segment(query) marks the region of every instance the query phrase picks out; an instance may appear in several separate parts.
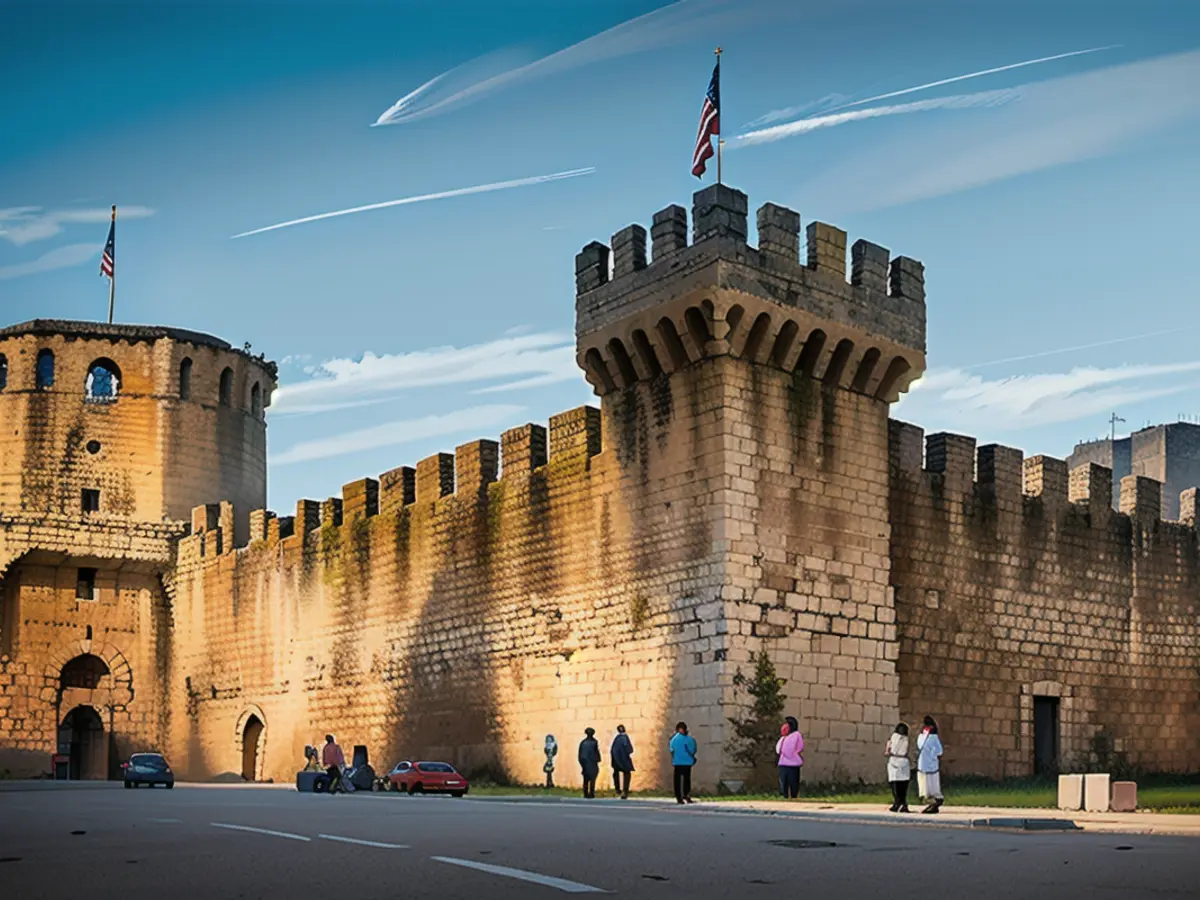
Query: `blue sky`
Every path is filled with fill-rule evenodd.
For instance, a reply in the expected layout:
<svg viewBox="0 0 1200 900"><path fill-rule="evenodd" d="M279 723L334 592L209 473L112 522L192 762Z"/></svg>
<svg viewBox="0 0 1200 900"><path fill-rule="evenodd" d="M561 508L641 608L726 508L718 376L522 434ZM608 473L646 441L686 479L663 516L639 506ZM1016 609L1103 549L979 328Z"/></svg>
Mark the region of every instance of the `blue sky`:
<svg viewBox="0 0 1200 900"><path fill-rule="evenodd" d="M573 253L672 202L691 204L690 153L715 45L722 44L726 180L749 193L752 208L773 199L927 264L930 374L893 413L914 423L1063 456L1077 439L1102 435L1114 410L1132 427L1199 413L1195 259L1200 203L1200 7L1171 0L1009 2L854 0L686 0L682 2L208 2L99 3L5 0L0 6L0 316L7 324L35 317L101 318L108 290L97 272L111 202L128 212L118 224L118 319L202 329L280 360L283 388L270 418L271 505L285 511L299 498L335 495L342 484L594 399L573 367ZM586 176L382 209L231 239L235 234L326 211L591 167ZM833 107L985 69L1107 45L1113 47L839 109ZM388 125L369 127L399 99L446 72ZM762 128L837 115L818 123L739 140Z"/></svg>

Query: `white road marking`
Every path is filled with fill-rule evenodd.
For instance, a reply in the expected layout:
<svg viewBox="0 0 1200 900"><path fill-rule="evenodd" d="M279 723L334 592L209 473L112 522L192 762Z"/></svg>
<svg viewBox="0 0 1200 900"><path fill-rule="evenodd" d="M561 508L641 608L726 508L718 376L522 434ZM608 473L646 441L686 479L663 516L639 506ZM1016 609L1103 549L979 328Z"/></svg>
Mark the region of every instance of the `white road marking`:
<svg viewBox="0 0 1200 900"><path fill-rule="evenodd" d="M318 837L323 839L359 845L388 849L410 849L408 845L379 842L367 840L327 834L319 834Z"/></svg>
<svg viewBox="0 0 1200 900"><path fill-rule="evenodd" d="M310 842L311 838L301 835L291 833L234 824L218 823L210 823L213 827L261 834L306 842Z"/></svg>
<svg viewBox="0 0 1200 900"><path fill-rule="evenodd" d="M160 823L164 824L173 823L181 823L182 820L175 818L152 818L147 821L155 823Z"/></svg>
<svg viewBox="0 0 1200 900"><path fill-rule="evenodd" d="M507 867L454 858L435 856L433 860L479 871L503 877L507 877L554 888L567 893L610 893L603 889L588 885L559 878Z"/></svg>

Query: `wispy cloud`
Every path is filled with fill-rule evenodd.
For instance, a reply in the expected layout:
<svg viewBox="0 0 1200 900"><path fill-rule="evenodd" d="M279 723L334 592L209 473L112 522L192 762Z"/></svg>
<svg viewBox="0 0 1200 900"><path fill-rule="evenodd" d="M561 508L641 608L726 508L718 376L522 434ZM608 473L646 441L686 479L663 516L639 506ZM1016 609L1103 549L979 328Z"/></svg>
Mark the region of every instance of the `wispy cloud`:
<svg viewBox="0 0 1200 900"><path fill-rule="evenodd" d="M819 115L748 132L737 136L735 147L769 143L808 133L819 129L833 127L851 122L932 110L961 109L999 106L1020 99L1020 92L1014 89L1000 89L989 91L956 95L898 104L873 107Z"/></svg>
<svg viewBox="0 0 1200 900"><path fill-rule="evenodd" d="M380 115L374 125L402 124L445 113L477 101L496 91L603 61L709 36L717 36L762 20L786 14L789 5L761 0L680 0L662 8L626 21L549 55L520 65L500 65L501 57L493 55L440 74L407 94Z"/></svg>
<svg viewBox="0 0 1200 900"><path fill-rule="evenodd" d="M847 101L840 97L834 102L838 104L825 109L824 113L831 113L841 109L846 109L927 90L955 83L1068 58L1091 54L1117 48L1118 44L1074 51L1022 61L933 81L902 89L879 94L853 101ZM799 114L811 108L813 104L809 103L771 111L750 123L748 127L763 125ZM831 99L830 97L818 102L822 104Z"/></svg>
<svg viewBox="0 0 1200 900"><path fill-rule="evenodd" d="M877 140L865 149L820 172L803 188L813 205L827 205L843 212L880 208L969 189L1027 173L1116 152L1142 136L1200 117L1200 92L1192 88L1200 82L1200 51L1191 51L1016 87L1017 102L1004 103L984 116L940 121L937 129L909 130L889 141Z"/></svg>
<svg viewBox="0 0 1200 900"><path fill-rule="evenodd" d="M269 461L272 465L281 466L324 459L409 443L447 435L472 431L485 433L513 422L525 410L521 406L501 404L470 407L444 414L392 421L319 439L297 443Z"/></svg>
<svg viewBox="0 0 1200 900"><path fill-rule="evenodd" d="M476 393L490 393L583 379L575 360L574 342L570 336L556 333L533 333L512 335L464 348L447 347L379 356L368 352L359 359L340 358L327 360L315 368L311 379L282 385L273 398L272 416L317 413L382 402L410 389L456 384L484 384Z"/></svg>
<svg viewBox="0 0 1200 900"><path fill-rule="evenodd" d="M26 206L0 209L0 237L17 246L53 237L62 232L65 225L78 224L96 224L110 222L111 208L84 208L47 210L41 207ZM118 218L139 219L154 215L155 210L142 206L126 206L118 208Z"/></svg>
<svg viewBox="0 0 1200 900"><path fill-rule="evenodd" d="M1151 365L1133 365L1108 368L1080 367L1066 372L1022 375L991 380L960 368L933 370L915 383L897 407L905 417L934 427L969 433L1018 430L1074 421L1134 403L1196 389L1196 379L1184 380L1180 376L1200 372L1200 362Z"/></svg>
<svg viewBox="0 0 1200 900"><path fill-rule="evenodd" d="M233 235L231 239L235 239L325 219L380 209L456 197L504 190L540 184L589 175L595 172L594 166L572 170L450 190L414 196L309 216L251 230Z"/></svg>
<svg viewBox="0 0 1200 900"><path fill-rule="evenodd" d="M97 256L102 248L99 243L68 245L51 250L34 260L0 267L0 280L11 279L79 265Z"/></svg>

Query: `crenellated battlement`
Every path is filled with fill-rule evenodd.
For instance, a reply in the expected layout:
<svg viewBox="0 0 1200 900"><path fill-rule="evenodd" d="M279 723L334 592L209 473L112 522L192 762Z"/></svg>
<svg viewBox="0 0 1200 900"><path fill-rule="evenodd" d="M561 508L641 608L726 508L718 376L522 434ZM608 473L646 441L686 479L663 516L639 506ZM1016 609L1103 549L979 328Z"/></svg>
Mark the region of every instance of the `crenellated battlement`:
<svg viewBox="0 0 1200 900"><path fill-rule="evenodd" d="M434 505L446 499L474 502L496 482L528 480L530 473L552 463L556 466L582 465L602 451L602 431L600 409L585 405L550 417L548 427L530 423L504 431L499 442L483 439L460 444L453 454L440 452L420 460L415 467L401 466L383 473L377 478L363 478L344 485L341 496L323 500L299 499L294 516L278 517L274 511L259 509L249 512L250 541L238 543L232 538L235 509L230 502L202 505L192 511L189 534L181 542L180 559L193 560L233 553L261 542L274 543L295 536L302 542L306 534L328 527L338 528L417 505Z"/></svg>
<svg viewBox="0 0 1200 900"><path fill-rule="evenodd" d="M806 227L806 260L800 260L800 214L770 202L757 210L758 248L748 245L747 195L726 185L713 185L693 195L692 244L688 244L687 211L674 204L653 215L649 260L646 228L635 223L613 234L610 245L591 242L576 257L576 328L578 361L597 394L602 396L712 356L732 356L802 374L887 402L895 401L923 371L925 364L925 290L923 265L910 257L891 257L888 249L861 239L853 244L847 273L845 232L827 223L813 222Z"/></svg>
<svg viewBox="0 0 1200 900"><path fill-rule="evenodd" d="M921 478L926 490L935 490L939 495L982 499L1005 512L1035 516L1071 507L1095 527L1107 529L1115 519L1151 532L1161 520L1161 482L1142 476L1126 476L1119 481L1120 513L1112 511L1113 469L1089 462L1068 470L1067 461L1042 455L1025 458L1021 450L992 443L977 447L975 438L943 432L926 435L920 427L896 420L889 420L890 466L894 476L914 482ZM1195 487L1183 491L1180 497L1181 516L1177 524L1195 528L1198 491ZM1024 500L1040 501L1033 505Z"/></svg>

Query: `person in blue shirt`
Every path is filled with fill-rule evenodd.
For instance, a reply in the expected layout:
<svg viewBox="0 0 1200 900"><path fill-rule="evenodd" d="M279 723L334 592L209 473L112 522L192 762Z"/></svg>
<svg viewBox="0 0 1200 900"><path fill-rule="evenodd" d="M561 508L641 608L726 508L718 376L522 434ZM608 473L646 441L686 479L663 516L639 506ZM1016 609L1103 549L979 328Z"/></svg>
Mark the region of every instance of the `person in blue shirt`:
<svg viewBox="0 0 1200 900"><path fill-rule="evenodd" d="M674 768L674 790L677 804L693 803L691 796L691 771L696 761L697 741L688 734L688 725L680 721L676 727L676 732L668 743Z"/></svg>

